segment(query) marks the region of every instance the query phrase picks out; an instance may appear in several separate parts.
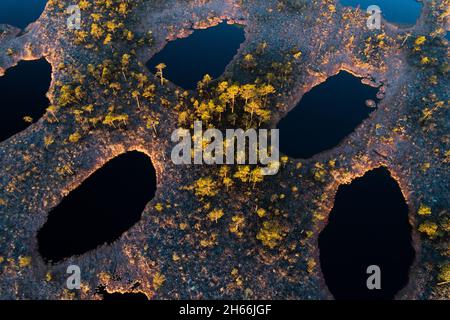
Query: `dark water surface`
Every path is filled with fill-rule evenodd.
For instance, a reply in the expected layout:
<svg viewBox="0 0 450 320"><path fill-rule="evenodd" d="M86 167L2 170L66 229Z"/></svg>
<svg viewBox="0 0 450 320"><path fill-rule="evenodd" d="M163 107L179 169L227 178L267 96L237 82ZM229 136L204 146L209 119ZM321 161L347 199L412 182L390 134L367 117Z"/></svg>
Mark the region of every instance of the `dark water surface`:
<svg viewBox="0 0 450 320"><path fill-rule="evenodd" d="M80 255L105 243L111 243L118 239L122 234L140 220L142 212L149 201L154 197L156 190L156 174L150 158L141 152L128 152L110 161L92 175L67 196L63 200L49 215L47 221L38 233L39 253L48 262L56 262L73 255Z"/></svg>
<svg viewBox="0 0 450 320"><path fill-rule="evenodd" d="M43 116L49 104L46 94L49 88L51 81L51 65L44 59L33 61L22 61L15 67L8 69L4 76L0 77L0 119L1 123L0 130L0 142L27 128L31 124L22 119L26 116L32 117L33 123Z"/></svg>
<svg viewBox="0 0 450 320"><path fill-rule="evenodd" d="M411 233L412 229L408 219L408 207L397 183L386 168L380 168L369 172L361 178L355 180L349 185L340 186L335 199L334 207L330 214L328 224L319 236L320 262L327 286L336 299L391 299L408 283L409 269L416 254L412 246ZM368 290L365 282L369 276L366 272L367 266L376 265L381 268L381 290Z"/></svg>
<svg viewBox="0 0 450 320"><path fill-rule="evenodd" d="M343 139L354 131L375 109L366 106L366 99L376 100L377 89L361 83L360 79L346 72L340 72L339 74L328 79L323 83L315 87L309 92L305 94L298 105L284 118L279 122L278 127L280 131L280 151L290 157L295 158L309 158L318 153L336 147Z"/></svg>
<svg viewBox="0 0 450 320"><path fill-rule="evenodd" d="M202 30L195 30L193 34L186 38L174 40L168 43L163 50L158 53L148 61L146 65L151 72L155 73L155 67L160 63L165 63L168 67L164 70L165 78L185 89L190 90L196 89L198 82L203 79L204 74L209 74L212 78L216 78L220 76L236 54L241 44L245 39L244 30L242 26L221 23L217 26Z"/></svg>
<svg viewBox="0 0 450 320"><path fill-rule="evenodd" d="M23 29L29 24L37 20L44 10L47 2L47 0L0 0L0 24L9 24L19 28Z"/></svg>
<svg viewBox="0 0 450 320"><path fill-rule="evenodd" d="M388 21L400 25L414 25L421 14L422 4L414 0L340 0L341 4L345 6L359 7L365 11L368 7L372 5L376 5L380 7L383 17Z"/></svg>

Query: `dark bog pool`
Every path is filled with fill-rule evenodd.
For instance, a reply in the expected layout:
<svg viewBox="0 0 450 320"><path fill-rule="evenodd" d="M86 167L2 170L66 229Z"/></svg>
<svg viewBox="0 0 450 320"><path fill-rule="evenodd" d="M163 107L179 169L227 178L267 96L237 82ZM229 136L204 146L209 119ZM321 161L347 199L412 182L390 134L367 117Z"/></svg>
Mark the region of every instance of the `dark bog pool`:
<svg viewBox="0 0 450 320"><path fill-rule="evenodd" d="M167 43L164 49L155 55L146 65L151 72L155 72L155 67L160 63L164 63L168 66L164 71L165 78L185 89L190 90L196 89L198 82L203 79L204 74L209 74L212 78L216 78L220 76L236 54L241 44L245 39L244 31L243 27L236 25L230 25L226 23L222 23L217 26L203 30L195 30L193 34L186 38L180 39Z"/></svg>
<svg viewBox="0 0 450 320"><path fill-rule="evenodd" d="M0 24L9 24L23 29L29 24L37 20L44 10L47 2L47 0L0 0Z"/></svg>
<svg viewBox="0 0 450 320"><path fill-rule="evenodd" d="M46 94L49 88L51 81L51 65L44 59L32 61L22 61L15 67L8 69L4 76L0 77L0 119L1 123L0 130L0 142L27 128L31 123L24 120L24 117L31 117L34 122L38 120L45 112L49 104Z"/></svg>
<svg viewBox="0 0 450 320"><path fill-rule="evenodd" d="M116 240L127 230L140 220L142 212L148 202L154 197L156 190L156 174L150 158L141 152L128 152L110 161L86 180L78 188L73 191L53 210L49 214L47 221L38 233L39 252L46 262L56 262L73 255L80 255L105 243L111 243Z"/></svg>
<svg viewBox="0 0 450 320"><path fill-rule="evenodd" d="M322 270L327 286L336 299L393 299L395 294L408 283L409 270L415 255L412 245L411 228L408 218L408 208L397 182L390 175L389 171L383 167L369 172L361 178L355 180L349 185L341 185L336 196L334 206L330 214L328 224L319 236L320 261ZM381 290L371 290L367 288L366 282L370 275L365 272L370 265L378 265L381 270Z"/></svg>
<svg viewBox="0 0 450 320"><path fill-rule="evenodd" d="M290 157L295 158L309 158L320 152L331 149L336 146L347 136L355 130L357 126L365 120L374 109L366 106L366 100L371 99L375 101L378 89L362 84L360 79L346 72L340 72L339 74L328 79L323 83L315 87L309 92L305 94L299 104L284 118L279 122L278 127L280 135L280 151Z"/></svg>
<svg viewBox="0 0 450 320"><path fill-rule="evenodd" d="M359 6L362 10L366 10L369 6L374 5L379 6L382 12L383 17L390 22L400 25L414 25L421 14L422 4L414 0L340 0L341 4L345 6L350 6L357 7Z"/></svg>

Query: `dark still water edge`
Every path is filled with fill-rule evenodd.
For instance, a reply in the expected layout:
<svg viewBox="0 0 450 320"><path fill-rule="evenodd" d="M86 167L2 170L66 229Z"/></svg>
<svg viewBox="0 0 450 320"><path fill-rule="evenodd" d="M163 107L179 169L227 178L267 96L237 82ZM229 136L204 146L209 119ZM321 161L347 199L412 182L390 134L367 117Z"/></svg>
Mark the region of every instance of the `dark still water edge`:
<svg viewBox="0 0 450 320"><path fill-rule="evenodd" d="M168 42L166 46L149 60L146 65L150 72L155 73L155 66L160 63L164 63L168 66L164 71L165 78L186 90L196 90L198 81L202 80L204 75L208 74L214 79L219 77L224 72L227 65L232 61L245 37L244 29L238 25L232 25L224 22L216 26L206 29L202 29L196 30L188 37Z"/></svg>
<svg viewBox="0 0 450 320"><path fill-rule="evenodd" d="M359 6L361 10L366 11L369 6L374 5L379 6L382 12L383 17L388 21L397 25L406 27L414 25L420 17L423 5L419 2L415 0L339 0L343 6L350 6L355 8Z"/></svg>
<svg viewBox="0 0 450 320"><path fill-rule="evenodd" d="M307 159L319 153L336 147L360 125L377 108L371 108L366 105L367 100L377 101L376 95L379 89L361 83L361 79L345 71L341 72L313 88L303 96L298 105L294 108L278 123L277 127L280 131L280 151L291 158L300 159Z"/></svg>
<svg viewBox="0 0 450 320"><path fill-rule="evenodd" d="M26 129L31 123L24 120L24 117L31 117L33 123L40 119L44 114L49 104L46 94L50 86L51 81L52 67L44 58L39 60L19 62L17 66L8 69L4 75L0 77L0 119L1 123L0 130L0 141L3 141L20 132Z"/></svg>
<svg viewBox="0 0 450 320"><path fill-rule="evenodd" d="M0 0L0 24L8 24L23 29L27 27L31 23L36 21L40 16L44 10L47 2L47 0Z"/></svg>
<svg viewBox="0 0 450 320"><path fill-rule="evenodd" d="M122 234L138 222L146 205L154 197L156 190L156 172L149 157L141 152L133 151L121 155L111 160L85 180L80 186L71 192L49 213L47 221L38 233L38 240L39 252L46 262L58 262L71 256L83 254L104 244L110 244L120 238Z"/></svg>
<svg viewBox="0 0 450 320"><path fill-rule="evenodd" d="M409 211L408 207L398 184L391 176L386 168L382 167L366 173L363 177L355 179L350 185L341 185L335 198L334 207L330 213L328 223L319 236L320 264L327 286L335 298L339 300L391 300L409 282L409 271L415 257L415 251L412 244L412 228L408 220ZM379 266L381 271L381 290L368 290L366 283L369 276L366 272L367 268L372 265Z"/></svg>

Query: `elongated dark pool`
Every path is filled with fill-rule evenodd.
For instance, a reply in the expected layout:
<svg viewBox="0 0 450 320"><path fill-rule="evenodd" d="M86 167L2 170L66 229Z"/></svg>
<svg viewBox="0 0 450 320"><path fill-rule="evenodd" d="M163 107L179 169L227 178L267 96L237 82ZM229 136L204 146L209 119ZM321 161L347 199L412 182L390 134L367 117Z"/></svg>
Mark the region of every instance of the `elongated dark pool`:
<svg viewBox="0 0 450 320"><path fill-rule="evenodd" d="M378 89L362 84L360 79L346 72L340 72L339 74L328 79L323 83L315 87L309 92L305 94L299 104L292 110L279 122L278 127L280 131L280 151L290 157L295 158L309 158L319 153L336 147L341 141L355 130L375 109L367 107L366 100L375 100Z"/></svg>
<svg viewBox="0 0 450 320"><path fill-rule="evenodd" d="M141 152L128 152L110 161L81 184L78 188L74 190L54 209L50 213L47 221L38 233L39 252L45 261L54 263L74 255L79 255L96 248L100 245L113 242L140 220L142 212L149 201L154 197L156 190L156 174L150 158Z"/></svg>
<svg viewBox="0 0 450 320"><path fill-rule="evenodd" d="M409 270L415 256L411 235L412 229L408 219L408 207L397 183L386 168L380 168L369 172L361 178L355 180L349 185L342 185L339 189L335 199L334 206L329 216L328 224L319 236L320 261L322 270L327 286L336 299L392 299L408 282ZM373 273L367 274L367 268L373 265L380 267L380 279L381 289L368 290L366 281Z"/></svg>

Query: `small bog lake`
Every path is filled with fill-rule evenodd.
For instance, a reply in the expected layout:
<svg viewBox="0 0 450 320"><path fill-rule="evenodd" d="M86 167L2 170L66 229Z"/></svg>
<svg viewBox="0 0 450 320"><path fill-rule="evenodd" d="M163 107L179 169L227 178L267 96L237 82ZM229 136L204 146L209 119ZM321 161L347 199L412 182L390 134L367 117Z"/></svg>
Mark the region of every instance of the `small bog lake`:
<svg viewBox="0 0 450 320"><path fill-rule="evenodd" d="M195 30L189 37L168 42L164 49L158 53L150 60L146 64L147 68L155 74L155 67L162 62L168 66L164 71L164 77L179 86L187 90L195 90L198 82L202 79L205 74L209 74L213 78L219 77L224 71L226 67L232 60L236 54L241 44L245 40L244 27L237 25L231 25L224 22L217 26L202 30Z"/></svg>
<svg viewBox="0 0 450 320"><path fill-rule="evenodd" d="M44 59L32 61L22 61L16 66L7 70L4 76L0 76L0 119L1 123L0 130L0 141L3 141L24 130L33 123L43 116L49 104L46 94L50 86L52 69L50 64ZM31 117L26 122L25 117Z"/></svg>
<svg viewBox="0 0 450 320"><path fill-rule="evenodd" d="M336 299L393 299L398 292L407 285L409 278L409 270L415 256L415 252L412 245L412 228L408 219L408 207L397 183L386 168L379 168L367 173L361 178L356 179L349 185L340 186L335 199L334 206L329 216L328 224L319 236L320 262L325 281L330 291ZM380 268L381 290L369 290L366 283L371 274L367 274L367 267L375 265Z"/></svg>
<svg viewBox="0 0 450 320"><path fill-rule="evenodd" d="M314 155L337 146L341 141L355 130L375 109L366 106L366 99L375 101L378 89L361 83L360 79L346 72L340 72L339 74L328 79L323 83L313 88L303 96L299 104L292 110L279 122L278 127L280 134L280 151L291 158L309 158Z"/></svg>
<svg viewBox="0 0 450 320"><path fill-rule="evenodd" d="M84 181L81 185L66 196L59 205L49 213L47 221L38 233L39 252L46 262L57 262L74 255L80 255L96 248L101 245L114 242L126 231L139 221L146 205L154 197L156 190L156 173L149 156L139 152L128 152L117 157L110 161Z"/></svg>
<svg viewBox="0 0 450 320"><path fill-rule="evenodd" d="M379 6L382 12L383 17L388 21L394 23L398 25L414 25L420 16L422 7L421 3L415 0L340 0L341 4L345 6L359 7L365 11L369 6L374 5Z"/></svg>
<svg viewBox="0 0 450 320"><path fill-rule="evenodd" d="M47 0L0 0L0 24L9 24L19 28L23 29L29 24L37 20L44 10L47 2Z"/></svg>

